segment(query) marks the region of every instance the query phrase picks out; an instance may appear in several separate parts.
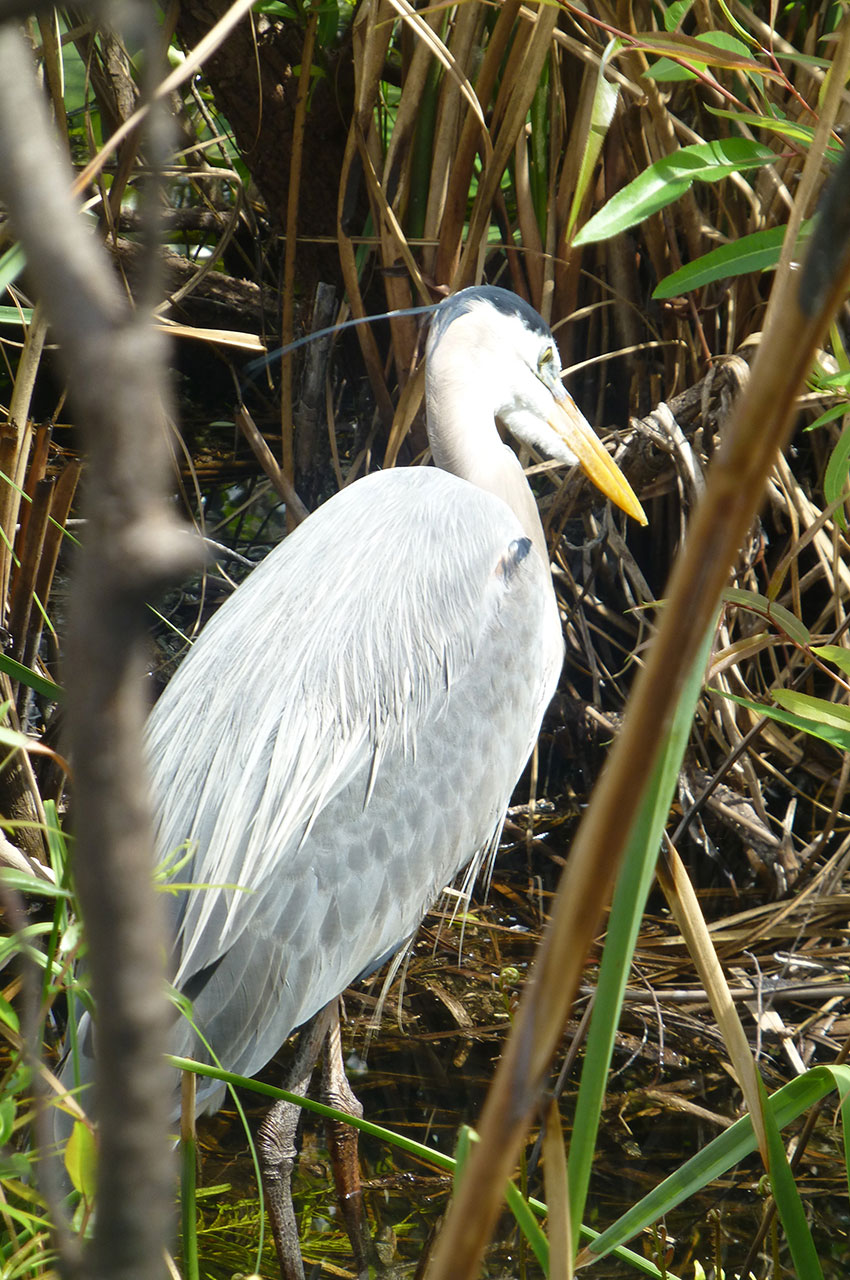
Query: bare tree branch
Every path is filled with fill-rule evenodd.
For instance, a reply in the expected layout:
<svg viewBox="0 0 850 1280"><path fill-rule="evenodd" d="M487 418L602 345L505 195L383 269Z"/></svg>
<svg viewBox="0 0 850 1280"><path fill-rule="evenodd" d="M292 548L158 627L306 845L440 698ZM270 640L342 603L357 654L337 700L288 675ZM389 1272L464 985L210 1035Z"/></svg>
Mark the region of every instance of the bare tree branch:
<svg viewBox="0 0 850 1280"><path fill-rule="evenodd" d="M28 258L31 274L60 346L76 417L85 431L89 455L86 546L78 563L73 592L67 668L69 734L74 762L77 828L76 877L88 932L94 993L99 1008L97 1102L101 1138L96 1235L84 1268L87 1275L134 1278L159 1275L171 1224L171 1161L166 1136L170 1095L164 1058L168 1011L164 991L165 931L151 881L150 813L140 740L145 712L141 679L146 600L198 558L193 543L174 524L160 492L165 470L165 383L161 339L144 318L134 317L115 284L105 253L88 230L70 194L71 177L53 134L27 46L16 29L0 27L0 190Z"/></svg>

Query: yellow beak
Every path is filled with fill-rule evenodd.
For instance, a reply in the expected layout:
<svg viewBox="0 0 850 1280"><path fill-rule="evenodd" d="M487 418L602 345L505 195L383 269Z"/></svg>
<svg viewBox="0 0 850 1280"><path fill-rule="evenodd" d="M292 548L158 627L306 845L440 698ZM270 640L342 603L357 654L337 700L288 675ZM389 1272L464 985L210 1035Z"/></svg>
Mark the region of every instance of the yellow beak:
<svg viewBox="0 0 850 1280"><path fill-rule="evenodd" d="M550 425L577 460L588 479L607 497L641 525L647 525L647 518L639 501L625 477L604 448L596 435L569 395L565 393L563 399L555 400L553 411L548 420Z"/></svg>

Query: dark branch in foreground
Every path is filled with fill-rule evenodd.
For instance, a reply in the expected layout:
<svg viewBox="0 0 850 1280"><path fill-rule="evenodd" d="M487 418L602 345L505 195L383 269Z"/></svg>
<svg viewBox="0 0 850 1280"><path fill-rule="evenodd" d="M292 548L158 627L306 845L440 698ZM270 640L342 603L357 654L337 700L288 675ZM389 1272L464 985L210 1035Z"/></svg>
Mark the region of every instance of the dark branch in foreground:
<svg viewBox="0 0 850 1280"><path fill-rule="evenodd" d="M145 713L141 681L146 601L198 557L194 547L169 516L161 492L165 469L165 391L161 339L145 319L134 316L117 289L105 254L88 230L70 193L71 176L54 137L25 42L13 27L0 28L0 190L25 251L38 294L60 345L75 415L85 432L89 458L85 548L74 579L67 671L69 733L74 763L77 828L76 878L88 933L94 992L99 1009L97 1102L101 1136L96 1236L82 1269L89 1276L137 1278L159 1275L171 1225L171 1158L166 1136L170 1095L163 1056L168 1012L164 989L165 936L161 912L151 884L150 812L140 742ZM65 1258L65 1271L74 1270L74 1260Z"/></svg>

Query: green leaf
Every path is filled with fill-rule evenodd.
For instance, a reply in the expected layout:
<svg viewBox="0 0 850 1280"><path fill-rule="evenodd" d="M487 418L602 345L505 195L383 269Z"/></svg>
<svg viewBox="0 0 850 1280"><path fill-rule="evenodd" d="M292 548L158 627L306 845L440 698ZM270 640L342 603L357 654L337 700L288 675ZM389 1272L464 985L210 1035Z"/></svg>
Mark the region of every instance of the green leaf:
<svg viewBox="0 0 850 1280"><path fill-rule="evenodd" d="M778 1125L769 1105L763 1082L759 1076L758 1084L763 1102L763 1109L768 1148L770 1181L778 1212L783 1225L797 1276L804 1277L808 1280L823 1280L823 1274L808 1224L800 1195L785 1150Z"/></svg>
<svg viewBox="0 0 850 1280"><path fill-rule="evenodd" d="M652 294L653 299L667 299L717 281L740 275L771 270L777 266L786 229L780 226L745 236L711 251L667 276L659 282ZM813 227L812 219L801 226L800 244L808 239Z"/></svg>
<svg viewBox="0 0 850 1280"><path fill-rule="evenodd" d="M340 18L338 5L335 0L326 0L320 7L316 38L320 48L326 49L333 45L336 39Z"/></svg>
<svg viewBox="0 0 850 1280"><path fill-rule="evenodd" d="M576 237L574 243L580 245L607 239L637 224L674 201L687 191L694 181L716 182L743 169L774 163L776 156L771 150L747 139L731 138L713 142L696 144L682 149L654 163L613 197L585 225Z"/></svg>
<svg viewBox="0 0 850 1280"><path fill-rule="evenodd" d="M828 505L839 502L846 491L850 469L850 428L846 428L842 433L829 458L824 477L824 495ZM848 529L842 505L835 508L835 517L844 532ZM846 402L843 407L844 411L849 411Z"/></svg>
<svg viewBox="0 0 850 1280"><path fill-rule="evenodd" d="M506 1201L519 1227L531 1248L545 1276L549 1276L549 1244L547 1236L538 1222L531 1206L514 1182L507 1182L506 1187Z"/></svg>
<svg viewBox="0 0 850 1280"><path fill-rule="evenodd" d="M0 1021L17 1034L20 1030L20 1025L17 1013L8 1001L0 994ZM0 1138L0 1146L7 1140L3 1138Z"/></svg>
<svg viewBox="0 0 850 1280"><path fill-rule="evenodd" d="M478 1134L468 1125L463 1123L459 1131L455 1150L453 1174L453 1188L457 1193L468 1159L472 1143L478 1140Z"/></svg>
<svg viewBox="0 0 850 1280"><path fill-rule="evenodd" d="M19 327L24 323L30 323L32 319L32 308L7 306L2 306L0 309L0 324Z"/></svg>
<svg viewBox="0 0 850 1280"><path fill-rule="evenodd" d="M298 24L301 18L295 8L279 0L258 0L254 7L256 12L281 19L281 20Z"/></svg>
<svg viewBox="0 0 850 1280"><path fill-rule="evenodd" d="M45 921L26 926L8 937L0 937L0 968L7 962L9 957L24 954L37 965L43 966L45 962L44 954L35 945L30 946L30 940L34 943L51 933L53 927L49 922ZM9 875L17 874L5 870L1 873L4 879Z"/></svg>
<svg viewBox="0 0 850 1280"><path fill-rule="evenodd" d="M672 32L676 30L693 5L693 0L674 0L667 8L664 13L663 19L665 30Z"/></svg>
<svg viewBox="0 0 850 1280"><path fill-rule="evenodd" d="M749 128L761 128L806 145L810 144L814 135L814 128L788 119L783 116L773 116L747 112L739 112L708 106L709 112L716 117L745 125Z"/></svg>
<svg viewBox="0 0 850 1280"><path fill-rule="evenodd" d="M834 664L846 675L850 676L850 650L837 645L828 644L820 646L812 646L812 653Z"/></svg>
<svg viewBox="0 0 850 1280"><path fill-rule="evenodd" d="M54 701L60 701L64 696L64 688L48 678L36 673L26 666L3 654L0 654L0 671L4 672L14 680L27 686L37 693Z"/></svg>
<svg viewBox="0 0 850 1280"><path fill-rule="evenodd" d="M42 898L70 900L72 896L70 891L40 877L7 867L2 867L0 871L0 881L5 886L23 894Z"/></svg>
<svg viewBox="0 0 850 1280"><path fill-rule="evenodd" d="M810 720L820 725L827 725L850 734L850 707L833 703L825 699L801 693L795 690L777 688L771 690L771 695L781 707L806 720Z"/></svg>
<svg viewBox="0 0 850 1280"><path fill-rule="evenodd" d="M843 751L850 749L850 732L821 721L815 721L768 704L762 704L752 700L714 688L713 692L770 719L818 738Z"/></svg>
<svg viewBox="0 0 850 1280"><path fill-rule="evenodd" d="M781 74L757 59L756 55L749 52L746 42L737 43L735 37L725 32L710 32L694 37L678 32L643 31L635 33L634 40L637 47L647 54L653 56L666 56L693 64L702 64L712 67L719 67L732 71L754 74L767 79L782 80Z"/></svg>
<svg viewBox="0 0 850 1280"><path fill-rule="evenodd" d="M583 1216L607 1081L625 989L648 893L654 879L658 854L686 749L715 630L713 625L707 632L680 695L671 724L666 729L660 754L631 831L616 885L608 923L570 1141L568 1169L570 1212L575 1237Z"/></svg>
<svg viewBox="0 0 850 1280"><path fill-rule="evenodd" d="M15 1113L16 1109L14 1097L5 1097L0 1100L0 1147L5 1146L9 1142L13 1132Z"/></svg>
<svg viewBox="0 0 850 1280"><path fill-rule="evenodd" d="M7 726L0 726L0 744L12 750L19 750L26 751L36 746L36 740L19 731L11 729ZM0 707L0 715L5 715L9 705L5 704Z"/></svg>
<svg viewBox="0 0 850 1280"><path fill-rule="evenodd" d="M81 1121L76 1121L64 1152L64 1163L74 1188L82 1194L90 1204L94 1199L96 1179L97 1157L96 1143L92 1130Z"/></svg>
<svg viewBox="0 0 850 1280"><path fill-rule="evenodd" d="M696 71L704 72L713 60L709 57L703 62L690 50L682 54L682 59L690 65L686 65L669 57L661 57L644 72L645 76L658 82L676 82L697 79ZM749 63L751 56L746 45L735 37L725 31L709 31L698 34L695 39L713 47L726 50L742 57Z"/></svg>
<svg viewBox="0 0 850 1280"><path fill-rule="evenodd" d="M674 83L697 79L697 72L667 57L662 57L647 67L643 74L645 78L653 80L659 83Z"/></svg>
<svg viewBox="0 0 850 1280"><path fill-rule="evenodd" d="M36 1176L30 1154L23 1152L0 1153L0 1180L16 1180L22 1182L33 1182ZM8 1214L26 1230L41 1229L53 1230L53 1224L28 1212L17 1210L7 1203L4 1207L4 1214Z"/></svg>
<svg viewBox="0 0 850 1280"><path fill-rule="evenodd" d="M630 1209L588 1246L588 1253L596 1260L627 1241L650 1224L660 1219L688 1198L725 1173L757 1148L750 1117L746 1115L701 1150ZM836 1088L843 1095L847 1087L847 1068L818 1067L806 1072L772 1095L766 1102L780 1130Z"/></svg>
<svg viewBox="0 0 850 1280"><path fill-rule="evenodd" d="M801 648L808 648L812 642L810 633L794 614L762 594L737 588L727 588L723 593L723 601L745 608L762 617Z"/></svg>
<svg viewBox="0 0 850 1280"><path fill-rule="evenodd" d="M0 256L0 293L4 292L8 286L12 284L22 272L26 264L26 256L21 245L16 243Z"/></svg>
<svg viewBox="0 0 850 1280"><path fill-rule="evenodd" d="M843 371L832 373L826 373L820 364L814 363L809 378L811 384L817 388L834 392L845 395L850 391L850 373Z"/></svg>
<svg viewBox="0 0 850 1280"><path fill-rule="evenodd" d="M850 407L844 400L841 403L834 405L822 414L805 428L805 432L810 432L839 418L850 412Z"/></svg>
<svg viewBox="0 0 850 1280"><path fill-rule="evenodd" d="M850 356L844 342L841 328L834 320L829 328L830 344L839 372L845 375L850 374Z"/></svg>
<svg viewBox="0 0 850 1280"><path fill-rule="evenodd" d="M605 72L609 61L622 46L622 40L616 39L609 42L600 61L591 113L591 120L583 151L567 224L567 238L569 239L577 221L581 206L591 180L600 151L615 112L619 94L619 87L607 79Z"/></svg>

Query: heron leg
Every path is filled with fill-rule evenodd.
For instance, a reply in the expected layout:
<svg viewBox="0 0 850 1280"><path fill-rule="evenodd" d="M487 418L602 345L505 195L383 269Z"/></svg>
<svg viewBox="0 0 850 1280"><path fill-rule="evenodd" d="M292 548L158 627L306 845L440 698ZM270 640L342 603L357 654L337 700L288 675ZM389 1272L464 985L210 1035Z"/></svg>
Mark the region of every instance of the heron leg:
<svg viewBox="0 0 850 1280"><path fill-rule="evenodd" d="M356 1267L360 1274L367 1274L369 1266L377 1264L377 1258L368 1228L364 1211L358 1152L358 1130L342 1121L326 1120L326 1131L335 1185L341 1212L351 1243ZM346 1075L342 1055L338 1002L334 1002L334 1017L326 1033L322 1075L322 1099L326 1104L357 1118L362 1118L363 1107L353 1092Z"/></svg>
<svg viewBox="0 0 850 1280"><path fill-rule="evenodd" d="M291 1190L292 1173L297 1155L296 1136L301 1110L296 1104L278 1100L268 1111L258 1131L257 1142L265 1198L279 1262L282 1280L305 1280ZM328 1013L323 1009L301 1032L296 1055L286 1086L287 1091L302 1096L306 1094L321 1047L328 1033Z"/></svg>

